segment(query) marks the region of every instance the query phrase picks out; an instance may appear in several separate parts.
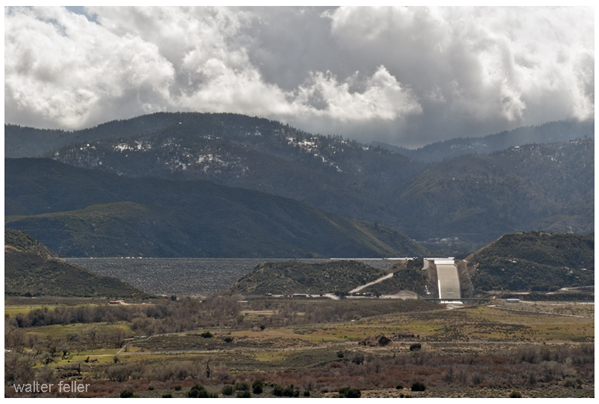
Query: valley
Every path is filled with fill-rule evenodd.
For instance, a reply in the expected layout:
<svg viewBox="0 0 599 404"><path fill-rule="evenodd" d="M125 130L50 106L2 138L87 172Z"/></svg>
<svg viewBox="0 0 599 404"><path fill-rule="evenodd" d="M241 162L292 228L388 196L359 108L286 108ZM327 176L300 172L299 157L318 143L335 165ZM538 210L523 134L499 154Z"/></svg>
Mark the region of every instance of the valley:
<svg viewBox="0 0 599 404"><path fill-rule="evenodd" d="M468 262L446 258L278 260L242 259L157 259L131 258L68 258L70 264L82 264L102 275L114 275L149 293L159 294L110 301L106 298L21 297L6 297L7 397L24 396L13 387L27 382L29 374L46 383L61 381L84 384L85 390L58 394L62 397L190 397L198 384L213 397L247 396L252 397L335 397L350 388L362 397L513 397L594 397L594 290L592 286L564 288L547 292L486 291L464 287L465 294L477 296L459 301L462 286L469 284ZM539 249L551 252L555 264L574 256L585 266L589 247L583 237L531 233L508 235L468 258L475 264L491 250L497 256L520 237L544 244ZM554 253L566 240L582 249L577 253L566 250L561 258ZM46 254L54 254L29 238L17 245L29 245ZM534 249L524 248L519 253L511 247L512 257L534 256ZM56 397L58 393L36 391L26 396Z"/></svg>
<svg viewBox="0 0 599 404"><path fill-rule="evenodd" d="M4 398L195 399L474 398L594 399L596 394L595 314L595 143L596 9L585 5L506 7L303 5L282 7L201 5L177 6L23 6L5 6L4 171Z"/></svg>
<svg viewBox="0 0 599 404"><path fill-rule="evenodd" d="M232 114L157 113L71 133L7 126L11 157L5 160L6 254L5 335L6 397L24 396L14 388L32 383L85 383L85 391L29 393L37 397L594 397L594 139L586 137L592 126L564 122L407 151L303 132L278 122ZM516 139L539 139L544 130L552 133L544 142L528 144ZM30 150L25 144L45 136L51 138Z"/></svg>
<svg viewBox="0 0 599 404"><path fill-rule="evenodd" d="M226 385L239 386L232 391L244 391L243 382L252 385L258 378L264 382L263 390L250 393L252 397L277 397L279 388L284 389L291 385L303 395L313 397L333 397L344 386L360 389L362 397L506 397L516 390L524 397L593 397L593 366L594 306L565 303L533 303L524 310L512 309L509 303L498 300L489 304L467 305L461 309L445 310L440 304L414 301L380 301L282 300L262 297L232 306L227 314L222 310L233 302L229 300L205 300L198 329L172 333L158 328L151 329L139 320L108 323L94 323L96 342L89 343L90 325L76 326L70 325L23 328L23 338L27 341L43 341L43 336L50 335L58 342L67 331L71 336L66 355L54 357L48 367L89 385L88 393L69 395L84 397L117 397L127 389L139 397L185 397L199 381L208 391L227 398ZM375 343L363 345L362 341L376 341L379 335L387 336L391 341L385 345ZM122 343L110 342L118 329L122 330ZM418 382L426 387L424 391L416 391L409 387ZM9 353L8 363L13 363L13 354ZM17 336L9 334L9 342ZM134 305L126 311L137 310Z"/></svg>

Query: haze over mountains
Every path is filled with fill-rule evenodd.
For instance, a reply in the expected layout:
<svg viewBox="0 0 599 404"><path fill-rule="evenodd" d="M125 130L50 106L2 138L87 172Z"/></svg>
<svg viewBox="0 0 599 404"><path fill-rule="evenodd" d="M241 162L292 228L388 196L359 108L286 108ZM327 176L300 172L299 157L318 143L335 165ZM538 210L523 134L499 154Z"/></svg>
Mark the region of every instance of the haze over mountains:
<svg viewBox="0 0 599 404"><path fill-rule="evenodd" d="M374 146L379 146L409 157L414 160L426 162L437 162L467 154L488 154L511 147L529 144L538 144L564 142L590 137L594 139L594 122L588 121L579 121L559 122L551 122L536 126L528 126L481 137L456 138L444 141L436 142L417 149L409 149L378 142L370 142Z"/></svg>
<svg viewBox="0 0 599 404"><path fill-rule="evenodd" d="M74 132L48 131L6 125L7 156L23 156L26 150L77 167L91 169L88 180L71 182L70 175L79 176L83 171L66 172L53 179L57 184L56 193L48 192L52 188L35 182L35 177L43 174L42 159L32 165L30 178L18 177L28 163L17 161L7 164L7 214L26 215L55 212L55 216L36 217L36 225L49 229L48 221L57 221L60 211L88 209L77 213L113 219L116 211L128 212L126 222L129 230L144 217L153 217L151 221L164 223L165 234L175 234L168 227L186 226L188 211L199 212L192 202L201 192L192 193L189 188L223 189L202 181L207 180L222 185L266 192L252 197L257 201L252 208L277 199L272 194L291 198L343 217L376 223L368 229L383 229L385 225L420 241L433 237L457 236L485 244L509 232L528 230L584 233L593 232L594 148L593 123L558 122L475 139L458 139L403 154L347 140L339 136L313 135L275 121L232 114L159 113L122 121L113 121L94 128ZM100 171L116 174L107 183L119 183L122 191L116 199L104 187L95 188ZM26 186L45 187L44 197L17 201L12 195L27 195ZM150 197L142 187L172 188L173 197L166 203L166 192ZM240 246L252 239L250 232L237 239L234 256L256 249ZM71 194L77 203L60 207L63 192ZM392 243L383 237L385 248L375 248L379 254L389 254ZM20 226L32 226L32 218L18 218ZM311 248L300 248L302 254L323 254ZM521 139L533 139L536 144L524 146ZM45 197L57 204L48 211ZM425 163L427 154L441 162ZM242 196L243 190L220 191ZM120 203L116 206L89 207L107 203ZM138 238L139 228L126 237ZM213 221L215 216L211 213L201 220ZM189 250L182 249L172 255L189 254ZM462 155L467 150L474 150L478 155ZM183 181L200 181L194 187ZM174 208L188 210L181 216ZM162 215L176 219L155 220ZM16 219L10 219L11 226L16 226ZM272 251L291 251L276 247ZM161 206L159 215L154 206ZM239 218L252 217L242 213ZM147 240L157 245L157 239Z"/></svg>

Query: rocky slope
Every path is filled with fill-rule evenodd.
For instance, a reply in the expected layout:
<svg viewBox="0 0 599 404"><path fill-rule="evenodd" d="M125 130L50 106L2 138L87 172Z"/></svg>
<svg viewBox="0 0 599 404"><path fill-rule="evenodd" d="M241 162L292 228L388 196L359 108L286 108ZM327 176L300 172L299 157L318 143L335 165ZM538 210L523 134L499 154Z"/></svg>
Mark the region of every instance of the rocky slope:
<svg viewBox="0 0 599 404"><path fill-rule="evenodd" d="M99 276L81 267L67 263L59 259L57 254L27 234L18 230L5 229L5 295L46 296L103 296L116 298L121 297L145 297L145 293L116 278Z"/></svg>

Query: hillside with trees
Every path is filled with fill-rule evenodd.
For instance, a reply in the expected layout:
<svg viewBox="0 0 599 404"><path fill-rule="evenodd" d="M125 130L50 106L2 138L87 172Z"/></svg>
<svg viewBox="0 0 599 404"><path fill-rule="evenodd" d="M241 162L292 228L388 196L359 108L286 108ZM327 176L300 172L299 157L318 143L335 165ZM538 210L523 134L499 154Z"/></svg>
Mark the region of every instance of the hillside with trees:
<svg viewBox="0 0 599 404"><path fill-rule="evenodd" d="M310 264L297 261L275 262L269 262L259 265L248 274L239 279L225 294L233 294L237 293L250 295L279 294L317 294L330 293L345 294L352 289L375 280L386 275L385 271L371 267L361 262L335 260L330 262Z"/></svg>
<svg viewBox="0 0 599 404"><path fill-rule="evenodd" d="M464 156L431 166L426 172L414 179L407 191L402 194L399 205L411 213L409 222L414 229L416 238L424 237L433 230L445 234L457 232L484 238L491 236L497 237L515 231L549 229L558 232L588 233L593 231L594 205L594 142L589 139L563 143L524 146L486 155Z"/></svg>
<svg viewBox="0 0 599 404"><path fill-rule="evenodd" d="M534 126L528 126L480 137L456 138L444 141L437 142L415 149L408 149L379 142L371 142L372 146L379 146L406 156L414 160L429 163L437 163L464 155L475 154L489 154L517 146L532 144L559 143L568 142L572 140L590 138L594 139L594 121L556 121Z"/></svg>
<svg viewBox="0 0 599 404"><path fill-rule="evenodd" d="M18 230L5 229L5 294L17 296L50 296L119 297L147 297L145 293L116 278L99 276L83 268L65 262L59 259L57 254L27 234Z"/></svg>
<svg viewBox="0 0 599 404"><path fill-rule="evenodd" d="M362 293L371 293L375 295L391 295L396 294L402 291L408 291L416 293L420 297L436 298L438 295L437 290L436 277L433 283L429 277L429 271L423 270L423 259L414 259L416 260L402 261L395 264L389 271L393 273L393 277L365 288L360 291Z"/></svg>
<svg viewBox="0 0 599 404"><path fill-rule="evenodd" d="M6 227L28 232L64 257L83 256L207 257L344 257L421 256L427 251L407 237L385 226L343 218L294 200L255 191L221 186L205 181L177 181L152 178L131 178L94 170L81 169L47 159L6 159Z"/></svg>
<svg viewBox="0 0 599 404"><path fill-rule="evenodd" d="M126 177L150 177L181 181L207 180L222 185L255 190L294 199L346 218L382 224L421 242L431 238L457 237L480 247L504 234L519 231L538 230L584 234L594 230L594 154L593 123L555 122L473 139L456 139L422 148L422 153L434 159L426 164L406 149L390 150L334 136L311 134L275 121L235 114L173 113L158 113L121 121L115 121L80 131L60 133L6 125L7 144L27 144L41 137L54 138L63 146L47 150L44 156L73 166L107 172ZM14 212L21 213L11 199L6 204ZM68 135L69 140L59 140Z"/></svg>
<svg viewBox="0 0 599 404"><path fill-rule="evenodd" d="M554 234L534 231L514 234L507 234L466 258L475 291L503 290L520 291L552 291L565 287L593 286L594 282L594 235Z"/></svg>

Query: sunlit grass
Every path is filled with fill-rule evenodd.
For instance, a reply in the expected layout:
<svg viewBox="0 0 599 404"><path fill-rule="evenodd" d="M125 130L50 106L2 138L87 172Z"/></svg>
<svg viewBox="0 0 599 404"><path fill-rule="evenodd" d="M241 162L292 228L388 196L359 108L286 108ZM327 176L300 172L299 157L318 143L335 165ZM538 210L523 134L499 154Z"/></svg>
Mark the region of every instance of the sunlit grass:
<svg viewBox="0 0 599 404"><path fill-rule="evenodd" d="M13 318L18 314L26 315L31 311L44 307L44 305L29 305L25 306L5 306L5 315L9 315L11 317L9 318Z"/></svg>
<svg viewBox="0 0 599 404"><path fill-rule="evenodd" d="M132 336L133 332L125 321L124 321L111 324L104 322L86 324L82 323L77 323L65 325L59 325L61 324L26 328L27 334L35 334L41 337L64 338L71 333L78 333L83 334L92 328L96 328L99 334L103 334L117 331L118 329L122 330L127 334Z"/></svg>
<svg viewBox="0 0 599 404"><path fill-rule="evenodd" d="M37 304L35 305L5 305L5 315L9 315L12 319L18 314L26 315L30 312L37 309L46 308L49 310L53 310L64 305L60 304ZM100 306L100 304L84 304L70 305L66 307L85 307Z"/></svg>

